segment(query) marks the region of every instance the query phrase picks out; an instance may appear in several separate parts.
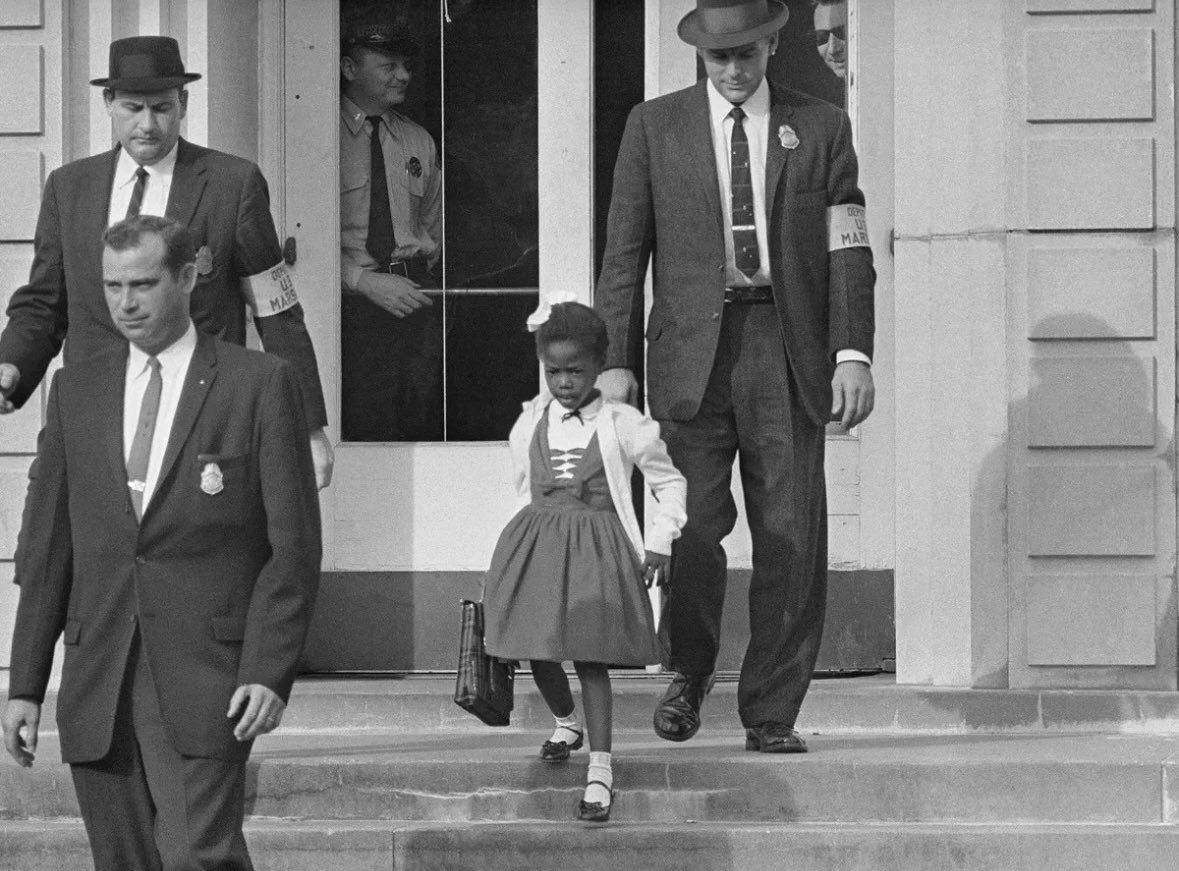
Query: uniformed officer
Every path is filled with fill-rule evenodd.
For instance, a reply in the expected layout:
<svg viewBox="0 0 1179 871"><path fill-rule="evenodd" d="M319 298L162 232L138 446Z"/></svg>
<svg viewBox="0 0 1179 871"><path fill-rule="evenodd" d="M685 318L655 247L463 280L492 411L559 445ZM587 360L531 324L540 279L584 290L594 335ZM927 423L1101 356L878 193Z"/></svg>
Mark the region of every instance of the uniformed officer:
<svg viewBox="0 0 1179 871"><path fill-rule="evenodd" d="M442 439L442 310L423 289L439 287L442 232L442 180L437 148L429 132L396 109L404 102L422 46L405 16L395 16L380 23L354 25L345 30L340 61L342 78L340 139L342 286L342 436L349 441L410 441Z"/></svg>

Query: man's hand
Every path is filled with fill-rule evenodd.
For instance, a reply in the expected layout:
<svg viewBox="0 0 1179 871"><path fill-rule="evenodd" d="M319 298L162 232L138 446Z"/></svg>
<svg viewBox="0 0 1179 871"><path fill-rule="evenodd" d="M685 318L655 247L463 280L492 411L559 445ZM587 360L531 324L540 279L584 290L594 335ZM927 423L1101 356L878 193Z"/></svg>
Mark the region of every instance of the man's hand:
<svg viewBox="0 0 1179 871"><path fill-rule="evenodd" d="M8 398L16 388L20 380L20 373L15 365L8 363L0 363L0 414L7 414L15 410L15 406Z"/></svg>
<svg viewBox="0 0 1179 871"><path fill-rule="evenodd" d="M286 706L275 692L260 684L239 685L231 699L227 717L231 719L239 717L233 733L238 741L245 742L272 731L280 724Z"/></svg>
<svg viewBox="0 0 1179 871"><path fill-rule="evenodd" d="M322 427L311 433L310 446L315 472L317 488L321 490L330 485L334 466L334 454L332 446L324 428Z"/></svg>
<svg viewBox="0 0 1179 871"><path fill-rule="evenodd" d="M668 586L668 575L670 568L670 556L647 550L643 566L644 581L648 589L654 587Z"/></svg>
<svg viewBox="0 0 1179 871"><path fill-rule="evenodd" d="M41 707L39 703L21 699L8 700L3 714L2 723L5 746L10 755L23 767L31 767L34 761L37 745Z"/></svg>
<svg viewBox="0 0 1179 871"><path fill-rule="evenodd" d="M623 368L611 368L600 373L595 384L605 399L637 406L638 390L638 384L633 372L629 369Z"/></svg>
<svg viewBox="0 0 1179 871"><path fill-rule="evenodd" d="M832 382L833 394L831 417L833 421L837 420L844 429L849 429L863 422L870 414L874 406L874 384L870 368L867 364L857 361L845 361L837 365Z"/></svg>
<svg viewBox="0 0 1179 871"><path fill-rule="evenodd" d="M399 318L404 318L421 308L433 305L430 297L420 290L418 284L403 276L364 271L358 282L358 290L374 303Z"/></svg>

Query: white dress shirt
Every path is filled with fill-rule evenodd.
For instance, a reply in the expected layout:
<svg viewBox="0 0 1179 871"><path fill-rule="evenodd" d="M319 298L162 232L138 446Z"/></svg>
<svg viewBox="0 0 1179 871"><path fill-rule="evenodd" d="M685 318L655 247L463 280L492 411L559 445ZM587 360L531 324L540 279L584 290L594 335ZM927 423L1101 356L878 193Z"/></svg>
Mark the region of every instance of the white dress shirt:
<svg viewBox="0 0 1179 871"><path fill-rule="evenodd" d="M758 271L749 279L736 267L732 233L731 144L734 119L729 115L734 107L709 81L707 87L710 121L722 208L726 257L726 287L772 285L769 256L768 214L766 203L766 160L770 112L770 92L767 80L763 78L758 88L741 106L746 116L743 123L748 141L754 205L754 216L760 262ZM858 361L870 365L870 358L854 349L843 349L836 352L836 362ZM776 293L789 292L789 289L774 288Z"/></svg>
<svg viewBox="0 0 1179 871"><path fill-rule="evenodd" d="M171 187L178 149L178 143L168 154L154 165L144 167L148 174L139 213L146 215L164 216ZM125 149L120 149L111 194L108 216L108 226L124 219L129 205L139 166Z"/></svg>
<svg viewBox="0 0 1179 871"><path fill-rule="evenodd" d="M161 365L162 388L158 413L150 451L143 498L143 509L147 508L159 478L163 457L170 435L182 388L195 350L197 338L194 325L190 322L186 333L173 344L156 355ZM150 376L149 355L131 343L125 378L123 421L123 450L125 462L129 459L131 448L139 418L140 409Z"/></svg>

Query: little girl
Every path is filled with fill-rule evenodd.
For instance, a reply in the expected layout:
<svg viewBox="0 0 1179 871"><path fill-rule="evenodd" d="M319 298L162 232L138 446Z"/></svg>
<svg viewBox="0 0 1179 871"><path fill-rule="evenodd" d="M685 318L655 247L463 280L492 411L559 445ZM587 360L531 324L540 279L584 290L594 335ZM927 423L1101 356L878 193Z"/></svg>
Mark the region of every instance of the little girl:
<svg viewBox="0 0 1179 871"><path fill-rule="evenodd" d="M578 819L599 822L608 820L614 795L611 766L612 704L608 666L643 666L661 659L650 604L645 588L666 578L671 546L685 522L686 481L669 460L657 423L629 405L603 401L594 384L604 364L607 341L605 324L591 309L575 301L543 306L529 318L529 329L536 329L537 350L548 389L526 405L510 436L517 494L525 504L500 535L486 579L484 599L486 649L502 659L530 660L535 682L555 718L556 728L539 752L543 761L562 762L583 745L583 735L562 661L572 660L580 682L590 745L590 762ZM632 504L630 482L636 464L658 500L646 549Z"/></svg>

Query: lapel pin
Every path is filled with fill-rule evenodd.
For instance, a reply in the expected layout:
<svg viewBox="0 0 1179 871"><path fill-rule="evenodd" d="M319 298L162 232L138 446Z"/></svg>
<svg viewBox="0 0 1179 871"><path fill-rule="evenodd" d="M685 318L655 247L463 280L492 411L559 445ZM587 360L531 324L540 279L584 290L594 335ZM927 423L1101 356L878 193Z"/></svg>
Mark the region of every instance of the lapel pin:
<svg viewBox="0 0 1179 871"><path fill-rule="evenodd" d="M412 177L419 178L422 174L422 165L418 157L412 155L407 162L407 170Z"/></svg>
<svg viewBox="0 0 1179 871"><path fill-rule="evenodd" d="M780 126L778 133L780 143L782 147L791 150L797 148L800 143L799 138L791 126L784 124Z"/></svg>

